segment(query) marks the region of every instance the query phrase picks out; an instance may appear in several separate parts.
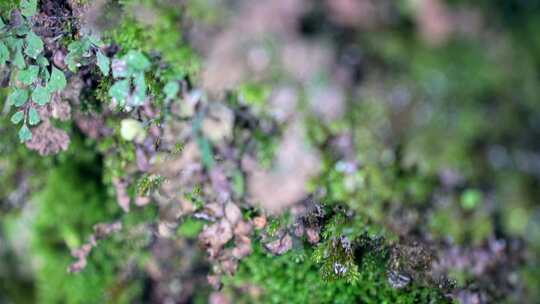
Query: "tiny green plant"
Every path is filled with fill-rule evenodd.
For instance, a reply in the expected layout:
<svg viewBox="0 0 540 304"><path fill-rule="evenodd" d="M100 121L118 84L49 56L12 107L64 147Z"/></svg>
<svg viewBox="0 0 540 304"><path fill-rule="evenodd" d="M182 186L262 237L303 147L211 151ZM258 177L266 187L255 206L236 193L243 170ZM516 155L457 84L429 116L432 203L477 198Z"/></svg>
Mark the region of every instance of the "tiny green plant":
<svg viewBox="0 0 540 304"><path fill-rule="evenodd" d="M65 58L65 61L70 71L75 72L77 71L79 67L90 64L95 60L99 68L103 75L109 75L110 59L104 55L100 48L104 46L103 42L94 35L90 34L82 37L78 40L72 41L68 46L68 53Z"/></svg>
<svg viewBox="0 0 540 304"><path fill-rule="evenodd" d="M139 180L137 184L137 194L141 196L149 196L159 189L160 186L165 182L165 178L159 175L149 174L144 174Z"/></svg>
<svg viewBox="0 0 540 304"><path fill-rule="evenodd" d="M170 101L174 99L180 90L180 87L177 81L170 81L164 86L163 91L165 95L165 99L166 101Z"/></svg>
<svg viewBox="0 0 540 304"><path fill-rule="evenodd" d="M147 57L142 52L134 50L131 50L122 57L118 59L113 59L111 67L112 67L112 75L115 81L109 91L109 95L112 99L114 103L121 107L137 107L143 105L147 98L147 84L145 80L145 72L150 69L151 63ZM108 66L103 62L103 68Z"/></svg>
<svg viewBox="0 0 540 304"><path fill-rule="evenodd" d="M11 20L6 24L0 17L0 65L11 65L10 76L13 89L8 97L9 106L16 107L15 113L11 117L11 122L16 125L21 124L18 134L21 142L32 140L32 133L30 127L39 124L41 120L38 109L50 102L52 94L64 89L67 83L64 73L50 64L44 53L44 41L32 31L30 18L37 12L37 0L21 1L20 10L15 10L11 15Z"/></svg>

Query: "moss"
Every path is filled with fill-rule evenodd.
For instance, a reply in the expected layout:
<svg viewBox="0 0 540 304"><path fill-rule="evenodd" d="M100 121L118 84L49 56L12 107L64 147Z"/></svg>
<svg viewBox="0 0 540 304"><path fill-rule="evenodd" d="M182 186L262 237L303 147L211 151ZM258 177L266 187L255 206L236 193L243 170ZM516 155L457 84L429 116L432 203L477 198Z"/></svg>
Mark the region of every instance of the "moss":
<svg viewBox="0 0 540 304"><path fill-rule="evenodd" d="M21 179L27 179L31 187L38 187L44 183L43 179L31 178L46 172L49 167L52 166L55 159L54 157L43 157L39 155L34 151L28 149L20 143L17 135L18 127L9 121L9 116L5 115L0 120L0 131L2 135L0 146L0 183L0 203L7 199L12 192L18 190L17 186ZM7 102L7 89L0 89L0 108L5 108L5 102ZM0 217L4 210L0 207Z"/></svg>
<svg viewBox="0 0 540 304"><path fill-rule="evenodd" d="M308 258L312 253L310 249L299 249L277 257L264 252L260 245L256 245L254 254L241 262L238 273L233 277L225 278L225 291L235 298L237 303L304 303L308 301L312 303L449 303L436 290L416 286L412 286L402 290L393 289L386 281L384 262L377 257L367 254L362 260L359 267L359 277L357 283L349 284L342 280L338 280L327 282L322 279L318 271L318 267ZM251 292L239 292L246 289Z"/></svg>
<svg viewBox="0 0 540 304"><path fill-rule="evenodd" d="M189 218L188 218L178 227L177 231L177 235L192 239L196 239L199 233L201 232L204 225L204 222L195 219Z"/></svg>
<svg viewBox="0 0 540 304"><path fill-rule="evenodd" d="M122 52L126 52L127 50L138 49L151 54L157 51L163 60L164 67L155 73L155 77L162 80L164 82L179 79L186 76L195 77L199 70L199 60L193 51L183 40L180 27L180 11L166 5L162 6L151 4L153 1L147 1L147 3L141 4L146 6L151 10L155 10L159 13L159 17L151 24L142 24L128 13L122 20L118 26L105 34L111 41L119 44L122 48Z"/></svg>
<svg viewBox="0 0 540 304"><path fill-rule="evenodd" d="M479 210L467 212L461 211L456 203L439 209L431 215L430 220L428 224L433 234L441 238L449 237L454 241L459 244L471 243L476 245L480 244L494 232L493 223L492 218L482 210Z"/></svg>
<svg viewBox="0 0 540 304"><path fill-rule="evenodd" d="M34 202L38 210L32 229L32 252L35 256L37 264L36 281L36 298L39 303L102 303L106 302L123 303L130 303L132 298L140 293L140 287L137 281L123 281L118 275L128 256L133 248L112 240L101 241L89 257L89 264L81 274L68 274L67 267L75 260L69 255L69 251L83 244L91 233L93 225L100 222L110 222L121 213L117 204L107 196L101 183L101 173L98 159L90 155L68 160L51 170L48 176L46 187L35 196Z"/></svg>
<svg viewBox="0 0 540 304"><path fill-rule="evenodd" d="M483 244L489 237L506 238L510 235L522 237L533 256L540 250L540 231L537 218L539 189L535 164L540 113L538 106L537 66L540 61L540 41L535 34L540 24L533 16L539 5L516 1L479 2L455 1L490 9L488 16L508 16L489 39L454 39L442 48L428 47L416 39L413 5L399 4L395 21L379 30L363 32L358 38L343 31L335 41L331 34L324 38L344 49L361 46L361 73L369 76L358 84L362 91L355 100L348 100L346 118L326 124L312 116L304 121L312 142L323 154L322 173L310 183L311 191L325 194L321 201L330 209L343 205L354 214L348 218L335 214L325 223L322 241L316 249L298 249L278 258L266 255L258 244L255 254L242 263L237 277L227 279L226 292L237 294L238 289L253 285L263 290L262 295L244 294L240 302L304 302L309 298L320 302L411 303L444 302L436 291L413 285L404 290L392 289L386 282L386 257L368 252L360 253L343 250L342 235L354 241L360 236L397 238L383 226L390 221L389 210L418 211L420 225L415 228L414 234L434 236L434 242L450 238L464 246ZM128 256L143 264L144 258L132 241L127 247L122 236L101 242L92 254L88 268L79 276L67 275L64 270L72 260L68 252L84 242L94 223L117 219L121 214L113 199L112 177L124 176L135 163L135 146L114 136L101 140L98 151L105 155L103 161L82 152L96 148L76 145L60 156L37 159L35 154L18 144L13 126L5 119L0 122L0 129L6 133L0 146L0 199L4 199L16 185L20 173L32 167L38 176L50 168L47 178L31 179L31 183L47 185L36 197L37 212L33 229L33 249L39 265L37 272L37 301L47 303L128 302L140 293L139 282L121 281L118 274ZM112 1L124 9L119 25L105 34L105 38L121 46L120 54L135 49L144 51L152 60L155 69L145 75L150 92L158 104L163 99L162 88L166 81L198 77L201 62L184 40L182 27L186 14L215 25L229 12L208 1L188 0L174 8L171 1L141 0ZM240 84L232 103L247 105L258 118L266 119L270 106L267 101L273 87L263 82ZM281 134L256 130L252 132L257 158L264 167L270 169ZM353 173L343 169L345 164L330 147L330 140L344 131L353 133L353 153L359 167ZM100 103L109 100L110 78L104 78L82 101L83 110L96 110ZM156 211L148 207L123 218L127 226L151 221ZM531 259L523 277L533 293L538 285L538 260ZM177 230L179 236L194 239L201 228L201 221L187 220ZM445 185L439 174L449 168L460 173L458 185ZM269 221L268 233L272 234L292 222L284 216ZM141 5L157 15L154 21L137 19L134 8ZM242 197L246 186L240 171L236 173L234 183L236 196ZM186 196L198 207L204 206L204 197L195 191ZM351 270L346 276L335 276L333 267L337 262ZM19 1L1 1L0 10L3 17ZM393 104L395 90L406 93L406 101ZM469 281L470 273L452 273L463 285ZM213 147L204 142L207 169ZM108 125L118 132L118 118L109 118ZM303 97L302 112L308 109L308 101ZM328 35L333 25L326 24ZM313 81L312 86L327 85ZM66 34L64 42L74 38ZM346 92L349 99L356 93ZM279 81L289 84L285 77Z"/></svg>
<svg viewBox="0 0 540 304"><path fill-rule="evenodd" d="M18 7L20 1L18 0L4 0L0 2L0 16L1 16L5 18L9 17L9 12L10 14L11 10L17 7Z"/></svg>
<svg viewBox="0 0 540 304"><path fill-rule="evenodd" d="M216 24L223 20L227 12L224 7L219 5L219 3L210 1L202 0L188 0L186 7L188 14L194 19L200 22L201 21L211 24Z"/></svg>
<svg viewBox="0 0 540 304"><path fill-rule="evenodd" d="M259 110L265 106L270 95L271 91L270 87L262 85L251 83L245 83L238 88L238 93L242 101L256 111Z"/></svg>
<svg viewBox="0 0 540 304"><path fill-rule="evenodd" d="M106 78L102 78L97 87L95 91L93 92L96 99L97 100L103 103L109 103L110 100L109 91L113 83L111 78L109 77L104 77Z"/></svg>

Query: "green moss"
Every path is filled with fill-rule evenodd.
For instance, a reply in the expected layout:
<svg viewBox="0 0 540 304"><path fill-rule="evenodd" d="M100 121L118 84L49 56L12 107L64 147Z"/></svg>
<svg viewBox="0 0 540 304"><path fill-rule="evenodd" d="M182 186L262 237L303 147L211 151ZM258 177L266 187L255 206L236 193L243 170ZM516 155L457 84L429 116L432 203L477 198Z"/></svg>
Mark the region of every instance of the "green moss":
<svg viewBox="0 0 540 304"><path fill-rule="evenodd" d="M19 6L19 0L2 0L4 1L0 1L0 16L4 17L5 18L9 17L9 12L11 12L11 10Z"/></svg>
<svg viewBox="0 0 540 304"><path fill-rule="evenodd" d="M34 151L28 149L23 145L21 145L17 135L18 127L9 121L9 115L3 115L0 119L0 131L2 135L0 146L0 202L7 199L11 192L16 190L21 177L26 174L31 187L39 186L45 182L41 179L33 178L30 177L39 175L47 171L54 161L54 157L43 157L39 155ZM8 89L0 89L0 108L5 108L5 102L7 102L7 93ZM1 216L4 210L0 210L0 216Z"/></svg>
<svg viewBox="0 0 540 304"><path fill-rule="evenodd" d="M429 226L433 233L435 235L441 238L449 237L458 244L470 243L479 244L493 233L493 221L491 217L482 210L478 210L466 212L460 209L456 203L437 210L431 215L430 219Z"/></svg>
<svg viewBox="0 0 540 304"><path fill-rule="evenodd" d="M260 245L256 245L255 253L241 262L237 276L225 278L225 291L235 298L237 303L304 303L308 302L313 303L448 303L436 290L420 287L414 285L402 290L393 289L386 280L384 261L369 254L364 256L359 267L359 277L356 283L350 285L343 280L338 280L327 282L322 279L318 271L318 267L308 258L311 254L310 249L296 250L280 256L273 256L264 252ZM261 291L260 295L256 292L251 293L240 292L246 288Z"/></svg>
<svg viewBox="0 0 540 304"><path fill-rule="evenodd" d="M209 1L203 0L188 0L186 7L188 13L191 17L199 22L203 21L203 22L211 24L214 23L218 23L224 19L227 13L224 7L218 2Z"/></svg>
<svg viewBox="0 0 540 304"><path fill-rule="evenodd" d="M237 90L241 100L246 104L250 106L256 110L259 110L264 107L267 103L267 99L269 98L271 91L270 87L258 84L250 83L245 83Z"/></svg>
<svg viewBox="0 0 540 304"><path fill-rule="evenodd" d="M32 252L35 256L37 265L36 274L36 298L39 303L130 303L132 298L140 293L140 287L137 281L127 282L120 279L118 273L133 249L115 240L103 240L88 258L88 266L79 274L69 274L66 269L74 260L68 252L86 242L94 224L102 222L110 222L121 213L116 203L107 196L101 183L101 171L96 159L90 155L68 160L49 172L45 189L35 196L34 202L38 210L32 229Z"/></svg>
<svg viewBox="0 0 540 304"><path fill-rule="evenodd" d="M538 180L529 166L536 159L539 113L538 102L537 67L540 60L540 40L536 34L540 24L527 9L536 5L482 1L480 5L467 0L471 5L490 6L489 16L510 15L504 26L489 34L494 43L481 36L476 39L457 39L440 48L431 48L418 41L413 24L414 8L401 3L395 25L353 37L348 43L361 45L362 73L369 76L360 82L359 100L348 100L346 118L327 124L311 116L304 121L312 142L323 153L322 173L310 183L311 190L326 194L322 201L329 207L344 205L355 214L348 219L338 215L325 222L323 239L316 249L299 249L280 257L267 256L258 245L255 254L242 263L237 277L227 279L225 291L237 294L237 289L253 284L263 290L262 296L242 295L240 302L301 303L308 299L323 303L422 303L443 301L435 291L413 285L404 290L391 289L386 282L384 256L346 251L338 239L344 235L353 240L361 236L394 238L383 226L390 221L389 210L425 211L426 220L418 230L441 239L450 238L464 246L481 244L498 229L501 236L514 235L523 237L533 254L538 252L540 241L537 215ZM137 262L144 263L144 258L132 241L127 247L120 236L103 241L93 252L87 269L81 275L67 275L65 269L73 260L68 253L86 240L94 223L117 219L121 214L113 199L112 177L124 176L135 161L135 146L114 135L99 142L99 151L105 155L102 168L99 160L81 152L95 148L77 145L59 156L38 159L35 153L18 144L13 126L3 118L0 129L6 133L0 146L0 199L8 197L17 184L18 175L31 167L40 178L51 167L45 178L31 179L32 184L47 185L35 198L37 211L33 231L33 249L37 263L37 301L47 303L130 302L139 292L139 283L122 281L117 275L127 257L135 253ZM167 81L186 77L196 80L201 62L181 36L185 13L215 25L229 12L211 1L188 0L187 9L171 6L171 1L143 0L120 0L113 3L124 9L119 25L105 34L105 38L122 46L119 56L130 50L142 50L152 59L155 69L145 75L150 92L158 104L163 99L162 88ZM247 82L238 87L233 104L247 104L257 117L267 118L272 85ZM344 164L329 147L329 141L343 131L352 131L357 168L352 172L343 169ZM281 134L268 134L258 129L252 132L257 157L263 167L271 168ZM110 78L105 78L87 95L83 94L82 110L98 111L100 102L109 101ZM122 218L128 227L151 221L156 210L146 208ZM194 239L201 228L201 221L187 220L177 230L179 236ZM444 185L438 173L447 168L455 169L464 180L453 186ZM530 289L538 286L538 261L532 259L524 277ZM272 234L292 222L284 216L269 222L268 233ZM157 18L137 19L133 11L137 5L156 13ZM237 172L234 182L236 196L242 197L246 186L241 173ZM333 276L333 265L338 262L351 270L346 276ZM3 18L19 1L1 1L0 9ZM204 206L204 197L195 191L186 195L198 207ZM396 89L408 96L406 102L395 105L391 96ZM463 285L469 280L469 273L452 273ZM212 159L211 147L204 141L206 164ZM119 134L117 116L106 123ZM341 47L343 38L325 37ZM1 90L0 108L4 108L5 90ZM323 86L328 83L313 81L312 86ZM307 100L303 97L302 110L307 110ZM62 39L67 42L74 38L66 34ZM437 201L441 195L449 201Z"/></svg>
<svg viewBox="0 0 540 304"><path fill-rule="evenodd" d="M204 225L204 222L203 222L199 220L188 218L178 227L177 232L178 235L181 236L193 239L196 239L199 233L201 232Z"/></svg>
<svg viewBox="0 0 540 304"><path fill-rule="evenodd" d="M482 199L482 194L483 193L478 190L474 189L468 189L462 193L461 198L461 206L465 209L473 209L479 205L481 203Z"/></svg>
<svg viewBox="0 0 540 304"><path fill-rule="evenodd" d="M195 77L199 70L199 60L192 50L183 40L180 27L180 11L166 5L162 6L144 3L150 10L154 10L158 12L159 16L152 24L142 24L133 17L128 14L123 18L119 25L104 35L122 47L122 54L129 50L136 49L144 51L150 54L157 51L163 60L165 67L155 72L155 77L162 80L164 82L179 79L185 76Z"/></svg>

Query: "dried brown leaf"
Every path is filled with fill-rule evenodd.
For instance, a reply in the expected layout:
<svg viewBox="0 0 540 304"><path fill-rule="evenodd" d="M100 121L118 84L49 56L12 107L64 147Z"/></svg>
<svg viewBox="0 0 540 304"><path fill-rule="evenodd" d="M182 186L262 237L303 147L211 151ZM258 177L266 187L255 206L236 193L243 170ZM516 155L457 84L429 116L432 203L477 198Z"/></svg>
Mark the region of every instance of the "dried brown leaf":
<svg viewBox="0 0 540 304"><path fill-rule="evenodd" d="M265 248L268 250L272 253L277 255L281 255L289 251L292 247L292 238L289 234L285 234L282 238L276 240L265 244Z"/></svg>

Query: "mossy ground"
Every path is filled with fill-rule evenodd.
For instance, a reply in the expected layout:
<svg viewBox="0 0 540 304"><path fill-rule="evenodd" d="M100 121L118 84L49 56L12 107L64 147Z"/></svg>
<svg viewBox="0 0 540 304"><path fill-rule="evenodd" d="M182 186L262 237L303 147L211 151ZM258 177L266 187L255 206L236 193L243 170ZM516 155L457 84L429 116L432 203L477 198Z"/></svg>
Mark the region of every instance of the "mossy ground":
<svg viewBox="0 0 540 304"><path fill-rule="evenodd" d="M308 248L295 250L282 256L276 257L265 252L261 246L257 245L254 253L243 262L238 273L225 281L227 287L226 292L231 294L240 303L381 303L449 303L438 290L416 286L411 286L402 290L398 290L390 286L386 279L386 261L369 253L365 254L360 260L359 267L360 276L357 282L350 284L342 280L328 281L321 280L318 266L311 260L312 250Z"/></svg>
<svg viewBox="0 0 540 304"><path fill-rule="evenodd" d="M330 215L325 219L321 242L315 246L296 240L292 250L279 257L265 252L259 240L254 241L254 254L241 261L236 275L225 278L223 292L239 303L445 303L444 291L431 284L412 283L401 289L392 287L388 281L389 261L388 252L361 251L341 256L339 251L329 258L322 253L334 250L332 242L343 235L354 241L362 237L383 238L388 245L398 243L403 235L466 248L481 248L494 239L517 240L528 258L510 271L504 267L492 277L514 278L520 274L528 296L520 299L533 303L538 296L540 237L538 198L538 144L540 113L537 67L540 62L540 39L535 38L539 26L537 3L521 1L447 1L450 7L466 3L486 17L486 34L475 38L459 37L450 40L442 47L428 46L420 40L414 26L412 5L396 5L393 21L376 31L349 31L318 11L322 6L317 3L302 21L309 39L336 46L336 61L348 59L346 50L361 49L357 81L347 95L347 111L341 118L328 123L307 112L306 90L301 92L299 109L311 145L321 153L321 173L309 181L309 191L323 193L319 198ZM15 128L5 119L1 119L0 196L1 239L14 248L19 234L17 219L29 220L26 231L30 236L27 256L20 257L24 264L33 264L34 273L14 275L14 281L0 272L0 291L19 302L56 303L133 303L147 299L149 277L143 269L148 265L148 236L115 235L101 242L91 254L87 268L80 274L68 274L65 269L74 261L69 252L86 242L95 223L121 220L127 229L142 224L156 224L159 212L153 207L138 208L125 216L116 204L111 180L120 176L136 162L136 146L119 137L119 116L105 118L114 135L102 140L81 139L80 131L73 124L65 127L74 130L70 149L61 155L41 158L17 143ZM218 25L232 13L223 7L199 1L189 1L179 11L166 1L111 1L123 11L113 27L103 31L104 41L119 46L119 54L138 49L152 58L153 69L145 75L156 105L164 105L163 86L169 81L181 80L196 86L205 62L188 44L184 20L191 18L205 25ZM249 79L227 93L227 104L237 111L248 109L262 120L270 117L273 86L290 80L277 72L270 80ZM284 127L279 125L270 133L258 125L253 132L257 160L263 168L272 168ZM343 133L351 133L353 157L360 166L351 174L330 143ZM107 93L112 79L104 78L95 90L82 95L81 102L90 113L111 101ZM490 278L483 274L483 280L466 271L449 271L460 288L489 285ZM187 218L175 233L192 246L204 223ZM33 192L25 191L22 201L29 201L30 218L21 216L21 206L8 203L22 182L29 183ZM333 277L333 258L354 265L354 277ZM236 197L243 198L246 184L239 170L234 180ZM311 75L310 86L327 85L332 72L324 71L329 75ZM289 217L270 220L269 230L278 230L292 223ZM7 21L7 12L18 5L18 1L2 1L0 5L0 15ZM159 16L148 22L134 12L140 6ZM191 297L204 303L208 291L200 289ZM491 289L499 301L511 301L522 296L500 295ZM458 173L455 181L445 181L443 175L449 171ZM243 216L250 219L261 210L249 207ZM0 108L4 107L7 90L2 88ZM6 261L17 260L11 253L6 255ZM128 191L132 195L136 192L133 185ZM333 213L337 207L347 211ZM208 271L203 264L199 272Z"/></svg>
<svg viewBox="0 0 540 304"><path fill-rule="evenodd" d="M144 252L131 251L138 248L130 244L130 240L116 237L102 241L92 253L86 271L78 275L68 273L67 268L74 261L69 252L85 243L92 232L92 227L97 223L114 221L121 215L120 210L107 194L102 183L101 167L96 155L90 154L86 156L72 156L58 165L48 173L46 187L34 197L34 201L40 204L36 206L36 216L32 229L32 253L37 260L36 277L36 300L41 303L131 303L133 298L140 297L142 283L137 280L128 279L120 280L119 273L130 259L133 263L144 258ZM150 219L153 215L152 208L146 210L136 211L123 219L125 226L129 228L131 223Z"/></svg>

